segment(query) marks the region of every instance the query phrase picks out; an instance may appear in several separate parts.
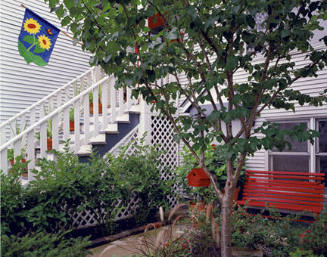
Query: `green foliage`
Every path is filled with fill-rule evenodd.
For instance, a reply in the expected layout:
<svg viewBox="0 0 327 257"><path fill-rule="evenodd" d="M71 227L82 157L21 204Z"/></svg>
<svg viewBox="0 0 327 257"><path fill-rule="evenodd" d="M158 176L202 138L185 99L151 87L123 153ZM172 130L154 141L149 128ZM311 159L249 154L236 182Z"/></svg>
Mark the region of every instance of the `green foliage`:
<svg viewBox="0 0 327 257"><path fill-rule="evenodd" d="M69 113L69 119L72 123L74 120L74 108L72 108Z"/></svg>
<svg viewBox="0 0 327 257"><path fill-rule="evenodd" d="M290 257L323 257L322 255L320 256L313 254L312 250L302 250L298 248L297 248L295 252L291 252L290 255Z"/></svg>
<svg viewBox="0 0 327 257"><path fill-rule="evenodd" d="M127 146L123 147L119 155L116 157L111 154L107 155L111 171L118 176L117 182L120 187L124 188L126 193L123 197L127 204L129 200L132 192L140 199L138 207L135 214L136 222L139 224L143 224L154 211L157 212L160 206L168 208L169 205L167 196L174 196L173 184L174 186L174 180L172 179L163 180L162 176L170 173L166 166L165 168L159 158L164 153L158 150L155 146L144 146L142 139L140 143L136 145L134 141L130 142ZM127 154L127 151L132 144L135 151L131 154Z"/></svg>
<svg viewBox="0 0 327 257"><path fill-rule="evenodd" d="M42 232L38 232L40 233L28 234L22 237L17 237L13 235L9 237L5 235L2 238L1 252L1 256L6 257L35 257L39 256L46 257L53 257L57 256L64 257L85 257L90 255L90 251L85 248L90 244L87 238L83 239L79 238L75 239L66 239L63 234L47 234Z"/></svg>
<svg viewBox="0 0 327 257"><path fill-rule="evenodd" d="M63 153L52 150L55 155L56 161L42 159L38 161L39 171L35 175L34 180L24 187L20 183L20 175L25 171L26 163L22 163L18 157L12 168L12 172L7 175L1 174L1 201L2 205L1 212L1 233L9 235L23 235L31 231L42 231L51 233L69 229L72 229L73 219L72 214L88 210L99 223L103 225L103 233L112 233L114 228L114 219L117 213L129 203L133 191L140 200L140 205L136 212L137 223L144 223L149 216L161 206L168 207L167 195L172 195L173 180L162 181L161 176L162 172L168 172L159 161L160 154L154 147L142 146L132 142L137 150L129 156L126 151L130 145L124 148L119 156L108 155L105 159L94 154L88 164L79 162L78 157L69 151L68 142ZM117 207L118 199L122 200L121 207Z"/></svg>
<svg viewBox="0 0 327 257"><path fill-rule="evenodd" d="M326 238L327 232L327 208L325 208L320 214L320 215L315 222L311 224L307 230L303 233L302 243L302 247L306 250L312 250L315 254L320 255L327 256L327 236Z"/></svg>
<svg viewBox="0 0 327 257"><path fill-rule="evenodd" d="M233 212L232 219L232 242L234 246L241 247L245 247L255 249L262 249L267 256L293 256L312 256L326 256L326 229L327 213L325 209L320 215L320 218L310 225L300 223L295 220L300 219L294 215L289 215L285 217L281 217L280 214L273 209L269 209L271 218L266 218L259 214L254 216L246 213L244 209L239 207L238 210ZM309 255L310 253L316 255Z"/></svg>
<svg viewBox="0 0 327 257"><path fill-rule="evenodd" d="M175 171L177 175L176 180L183 190L184 193L188 196L190 196L195 199L198 198L207 202L212 202L216 200L215 194L211 186L208 188L198 187L192 187L187 184L187 180L186 178L191 169L198 167L197 161L192 153L185 147L183 147L183 151L181 154L182 159L181 166L177 167ZM220 151L221 147L212 143L211 145L207 147L204 153L205 155L205 164L208 168L210 172L216 176L219 188L224 189L227 177L226 172L226 164L222 155L224 154ZM244 166L241 172L239 181L237 186L241 186L244 184L245 174L245 168ZM198 155L200 152L198 150Z"/></svg>

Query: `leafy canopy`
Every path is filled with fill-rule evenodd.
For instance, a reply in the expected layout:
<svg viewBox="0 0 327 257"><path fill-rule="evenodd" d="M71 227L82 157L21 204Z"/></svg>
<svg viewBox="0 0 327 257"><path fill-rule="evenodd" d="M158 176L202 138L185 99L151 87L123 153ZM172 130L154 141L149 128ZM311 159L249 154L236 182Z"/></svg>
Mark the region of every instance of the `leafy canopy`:
<svg viewBox="0 0 327 257"><path fill-rule="evenodd" d="M132 87L134 97L142 95L146 102L168 117L174 126L177 140L182 140L191 150L201 165L205 166L204 155L198 155L195 151L200 149L205 150L212 140L225 143L220 146L225 158L231 161L241 156L241 160L263 147L267 149L286 146L285 140L289 134L301 141L311 139L318 134L303 127L294 128L295 131L280 133L277 125L265 123L256 128L255 132L263 134L260 138L254 135L252 129L255 120L265 108L271 107L295 111L295 103L303 104L321 105L326 98L325 94L313 97L291 87L298 79L315 76L325 67L327 60L327 35L320 39L321 48L314 48L311 42L314 30L321 30L320 21L327 19L327 1L293 0L183 0L179 1L167 0L63 0L45 0L61 20L62 25L68 27L74 34L75 41L82 41L82 48L94 54L91 60L91 65L101 65L107 74L115 74L117 87ZM197 113L193 116L177 116L176 99L187 99ZM156 14L167 22L157 34L151 32L146 20ZM297 68L291 53L304 53L308 62L304 67ZM232 120L239 120L242 129L234 132ZM209 112L203 108L203 103L210 104L213 111ZM245 79L241 81L235 77L240 71ZM186 79L182 80L180 74L186 74Z"/></svg>

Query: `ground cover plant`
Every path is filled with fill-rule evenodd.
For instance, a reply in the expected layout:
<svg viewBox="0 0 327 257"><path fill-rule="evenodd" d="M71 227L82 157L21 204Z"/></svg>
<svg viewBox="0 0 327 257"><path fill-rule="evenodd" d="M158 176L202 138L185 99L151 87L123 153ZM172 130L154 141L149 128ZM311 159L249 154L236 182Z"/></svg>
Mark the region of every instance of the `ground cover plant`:
<svg viewBox="0 0 327 257"><path fill-rule="evenodd" d="M67 26L73 32L75 41L81 41L83 49L92 52L91 65L100 65L107 74L112 74L117 78L116 87L132 87L132 95L136 98L140 95L159 112L170 120L174 127L177 141L181 140L189 149L210 178L217 198L221 205L221 254L225 257L231 257L231 225L232 197L247 155L250 155L260 149L284 148L288 146L287 137L301 141L313 140L317 133L302 126L295 127L290 131L279 130L279 126L265 122L254 127L256 118L267 108L295 110L296 102L300 105L311 104L316 106L322 104L326 99L326 95L312 96L292 88L293 84L301 78L318 76L318 71L325 67L327 59L327 49L314 49L312 44L313 30L322 29L319 22L327 19L326 13L327 5L326 1L293 0L246 1L242 0L184 0L180 1L162 0L136 0L114 1L90 0L74 1L45 0L61 21L62 26ZM212 140L222 144L218 146L222 152L226 166L227 181L222 191L217 182L216 177L206 166L204 152ZM177 115L176 100L179 96L187 100L195 111L194 117ZM291 56L294 52L306 54L307 65L297 68ZM152 17L154 24L159 18L162 26L155 31L151 31L145 20ZM248 79L240 83L235 82L235 74L242 69ZM213 112L207 112L201 105L206 102L211 105ZM321 36L320 43L327 45L327 36ZM238 131L233 130L236 119L241 127ZM186 83L181 82L179 74L186 74ZM167 83L159 83L166 80L168 74L171 79ZM262 134L259 138L256 133Z"/></svg>
<svg viewBox="0 0 327 257"><path fill-rule="evenodd" d="M326 256L327 252L326 237L326 227L327 209L325 209L317 219L315 223L304 223L296 221L300 218L295 215L291 215L283 217L275 210L270 208L265 210L270 212L270 218L263 216L260 212L256 215L250 214L244 208L234 206L235 208L231 215L232 223L232 248L237 249L260 250L264 257L319 257ZM183 203L175 207L169 214L170 226L158 232L156 238L144 237L141 243L140 250L141 256L154 257L169 257L182 256L205 257L220 257L220 243L216 243L219 236L217 233L221 224L219 216L216 212L220 210L207 209L197 212L192 211L183 215L177 214L177 209L183 207ZM178 227L184 231L184 234L174 234Z"/></svg>

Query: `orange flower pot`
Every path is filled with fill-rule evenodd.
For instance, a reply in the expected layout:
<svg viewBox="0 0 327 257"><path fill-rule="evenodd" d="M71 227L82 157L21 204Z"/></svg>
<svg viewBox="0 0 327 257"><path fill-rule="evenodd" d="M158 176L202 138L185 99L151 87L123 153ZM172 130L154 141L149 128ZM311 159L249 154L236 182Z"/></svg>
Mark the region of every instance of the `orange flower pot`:
<svg viewBox="0 0 327 257"><path fill-rule="evenodd" d="M74 121L69 121L69 127L71 132L74 131Z"/></svg>
<svg viewBox="0 0 327 257"><path fill-rule="evenodd" d="M47 138L47 149L48 151L52 150L52 138Z"/></svg>
<svg viewBox="0 0 327 257"><path fill-rule="evenodd" d="M27 177L28 176L27 167L25 168L26 172L23 172L22 175L23 177ZM14 159L10 159L11 166L12 165L16 164L15 163ZM22 163L26 163L26 159L24 157L21 161ZM10 168L10 172L13 173L13 170L11 169Z"/></svg>
<svg viewBox="0 0 327 257"><path fill-rule="evenodd" d="M148 18L148 27L151 29L153 29L161 26L165 24L167 20L167 17L163 17L165 16L158 14L160 13L157 13L151 17Z"/></svg>
<svg viewBox="0 0 327 257"><path fill-rule="evenodd" d="M99 102L98 107L98 113L101 114L102 114L102 104L103 103ZM89 106L89 113L92 114L94 113L93 108L93 103L90 103Z"/></svg>

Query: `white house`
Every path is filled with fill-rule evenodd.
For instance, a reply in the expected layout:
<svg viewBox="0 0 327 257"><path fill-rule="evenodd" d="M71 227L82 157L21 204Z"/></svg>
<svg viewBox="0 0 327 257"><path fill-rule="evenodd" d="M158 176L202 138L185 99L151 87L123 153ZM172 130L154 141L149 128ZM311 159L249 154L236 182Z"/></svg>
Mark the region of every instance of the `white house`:
<svg viewBox="0 0 327 257"><path fill-rule="evenodd" d="M0 62L0 124L10 120L2 133L8 133L8 127L14 127L17 123L22 130L27 120L28 128L21 136L12 135L3 140L0 146L1 168L7 168L7 149L13 148L16 155L20 153L23 143L28 156L33 157L33 161L29 164L32 169L35 165L35 155L46 156L46 139L50 120L53 143L53 147L60 147L61 139L71 139L73 150L81 156L88 155L94 146L101 152L116 149L117 145L148 130L147 143L160 143L168 151L163 160L172 167L178 164L178 153L180 149L173 140L172 133L172 128L168 121L154 113L150 112L148 107L141 100L133 102L130 98L130 91L117 90L113 89L113 78L107 77L102 73L90 68L88 64L89 54L81 51L80 46L73 46L72 40L61 33L55 47L48 65L44 67L26 64L24 60L19 54L17 48L17 41L25 9L20 6L21 2L17 0L1 0L0 5ZM308 128L317 130L320 134L314 145L307 143L294 143L291 151L278 152L274 151L258 151L254 156L249 158L246 165L248 169L294 171L325 172L327 177L327 104L319 107L303 106L296 106L296 113L272 109L265 110L256 122L271 121L280 123L282 127L286 128L299 123L306 123ZM295 83L294 87L308 94L317 95L327 88L327 68L318 72L319 77L299 80ZM54 24L60 26L55 14L51 14L47 5L41 0L24 0L24 4ZM95 103L99 96L104 107L101 114L98 106L94 105L94 114L89 114L89 92L93 93ZM318 39L327 34L327 22L324 22L324 31L317 31L313 40L317 48L325 47ZM298 68L306 64L303 54L294 53L293 57ZM70 111L74 108L73 118L75 122L75 130L71 132L68 124ZM239 72L234 76L237 82L247 81L247 74ZM13 116L25 110L33 104L37 104L28 110L13 120ZM41 139L39 143L35 141L34 133L40 131ZM74 88L79 88L79 92L74 94ZM43 102L35 103L48 96ZM121 136L114 136L118 131ZM64 86L68 85L62 90L58 90ZM180 107L181 111L187 109Z"/></svg>

